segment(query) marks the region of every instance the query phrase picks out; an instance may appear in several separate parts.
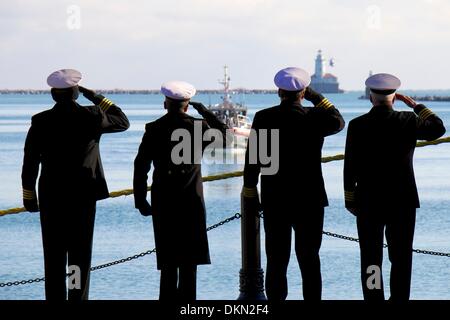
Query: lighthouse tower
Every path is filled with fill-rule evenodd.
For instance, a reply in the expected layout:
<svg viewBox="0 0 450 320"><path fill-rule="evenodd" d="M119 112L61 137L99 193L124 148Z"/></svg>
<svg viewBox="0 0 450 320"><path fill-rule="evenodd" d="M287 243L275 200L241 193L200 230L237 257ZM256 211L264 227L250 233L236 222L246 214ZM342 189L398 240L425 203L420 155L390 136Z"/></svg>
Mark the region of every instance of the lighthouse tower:
<svg viewBox="0 0 450 320"><path fill-rule="evenodd" d="M315 76L318 78L323 78L323 76L325 73L325 63L324 65L325 60L322 55L322 50L319 50L315 60Z"/></svg>
<svg viewBox="0 0 450 320"><path fill-rule="evenodd" d="M339 93L344 92L339 89L339 83L337 77L330 73L327 73L325 69L327 60L323 57L322 50L318 50L318 52L315 61L315 74L311 78L311 87L316 91L323 93Z"/></svg>

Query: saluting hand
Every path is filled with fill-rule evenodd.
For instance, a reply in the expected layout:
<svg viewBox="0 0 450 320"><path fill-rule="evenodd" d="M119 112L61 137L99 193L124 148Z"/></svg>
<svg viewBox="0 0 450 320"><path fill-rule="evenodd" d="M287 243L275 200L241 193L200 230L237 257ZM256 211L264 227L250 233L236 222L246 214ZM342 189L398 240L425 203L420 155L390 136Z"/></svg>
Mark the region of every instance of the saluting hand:
<svg viewBox="0 0 450 320"><path fill-rule="evenodd" d="M305 99L309 101L311 101L312 97L318 94L318 93L314 91L311 87L308 86L305 90L304 99Z"/></svg>
<svg viewBox="0 0 450 320"><path fill-rule="evenodd" d="M138 209L140 212L142 216L151 216L152 214L152 210L151 205L147 202L149 201L145 201Z"/></svg>
<svg viewBox="0 0 450 320"><path fill-rule="evenodd" d="M86 98L90 100L91 100L95 97L96 93L94 91L81 86L78 86L79 90L83 95Z"/></svg>
<svg viewBox="0 0 450 320"><path fill-rule="evenodd" d="M194 107L194 109L198 111L199 112L200 112L207 109L202 103L190 101L189 104L190 105Z"/></svg>
<svg viewBox="0 0 450 320"><path fill-rule="evenodd" d="M413 108L417 105L417 102L415 100L408 96L398 93L396 93L395 97L399 100L405 103L408 107Z"/></svg>

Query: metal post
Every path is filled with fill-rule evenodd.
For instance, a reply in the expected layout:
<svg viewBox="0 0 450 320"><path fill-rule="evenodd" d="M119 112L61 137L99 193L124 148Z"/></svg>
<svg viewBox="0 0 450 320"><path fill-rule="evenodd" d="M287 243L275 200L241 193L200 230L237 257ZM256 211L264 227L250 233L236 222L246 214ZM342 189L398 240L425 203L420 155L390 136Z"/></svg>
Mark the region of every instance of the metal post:
<svg viewBox="0 0 450 320"><path fill-rule="evenodd" d="M264 273L261 267L260 229L260 221L259 212L254 208L246 207L241 195L241 212L242 216L241 221L241 238L242 260L242 268L240 271L240 294L237 300L267 300L264 291Z"/></svg>

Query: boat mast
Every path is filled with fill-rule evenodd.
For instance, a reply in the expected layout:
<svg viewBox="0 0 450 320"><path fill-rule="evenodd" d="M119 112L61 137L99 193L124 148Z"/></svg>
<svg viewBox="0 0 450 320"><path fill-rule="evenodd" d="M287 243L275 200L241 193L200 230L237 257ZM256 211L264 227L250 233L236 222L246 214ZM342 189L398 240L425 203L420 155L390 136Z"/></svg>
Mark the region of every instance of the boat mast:
<svg viewBox="0 0 450 320"><path fill-rule="evenodd" d="M231 103L231 97L229 92L230 82L230 77L228 74L228 66L225 65L224 68L224 76L223 80L219 80L219 83L223 85L224 87L224 91L223 98L222 96L224 106L229 106Z"/></svg>

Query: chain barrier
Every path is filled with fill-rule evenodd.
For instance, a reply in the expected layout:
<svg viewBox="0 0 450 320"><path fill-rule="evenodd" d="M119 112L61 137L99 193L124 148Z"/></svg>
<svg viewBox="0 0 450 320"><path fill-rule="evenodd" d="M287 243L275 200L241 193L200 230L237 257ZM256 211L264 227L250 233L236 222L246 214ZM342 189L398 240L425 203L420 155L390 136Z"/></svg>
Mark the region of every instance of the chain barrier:
<svg viewBox="0 0 450 320"><path fill-rule="evenodd" d="M92 267L89 269L92 271L100 270L106 268L138 259L156 252L156 248L152 249L132 256L107 263ZM26 280L8 282L4 283L0 283L0 288L16 286L41 282L45 281L45 277L41 277L43 278L38 278ZM241 218L241 213L236 213L236 214L217 223L207 228L206 231L210 231L230 222L234 220L237 220Z"/></svg>
<svg viewBox="0 0 450 320"><path fill-rule="evenodd" d="M448 257L450 257L450 253L439 252L435 251L416 249L411 250L415 253L422 254L437 256ZM359 239L357 238L352 237L338 234L325 231L323 231L323 234L332 237L340 239L359 243ZM383 244L384 249L385 248L389 248L387 244Z"/></svg>
<svg viewBox="0 0 450 320"><path fill-rule="evenodd" d="M2 283L0 283L0 288L5 287L17 286L22 285L36 283L45 281L45 279L43 276L42 278L38 278L26 280L17 281Z"/></svg>
<svg viewBox="0 0 450 320"><path fill-rule="evenodd" d="M90 270L93 271L99 270L138 259L156 252L156 249L152 249L132 256L107 263L92 267ZM45 281L45 277L33 279L0 283L0 288L5 287L17 286L22 285L36 283ZM213 225L209 226L206 230L208 232L224 225L232 221L241 219L242 217L241 213L237 213L232 216L225 219ZM359 239L352 237L331 232L323 231L322 233L327 236L339 239L344 240L355 242L359 242ZM417 249L412 249L414 253L446 257L450 257L450 253L438 252L434 251ZM258 217L262 219L264 214L259 212ZM387 244L383 244L384 249L388 247Z"/></svg>

